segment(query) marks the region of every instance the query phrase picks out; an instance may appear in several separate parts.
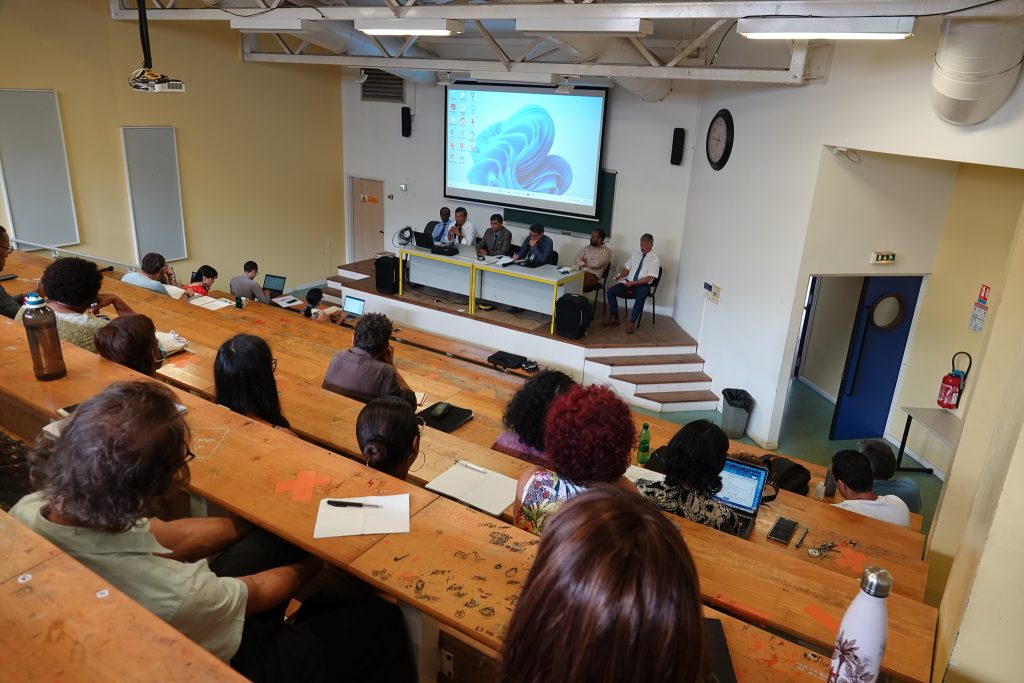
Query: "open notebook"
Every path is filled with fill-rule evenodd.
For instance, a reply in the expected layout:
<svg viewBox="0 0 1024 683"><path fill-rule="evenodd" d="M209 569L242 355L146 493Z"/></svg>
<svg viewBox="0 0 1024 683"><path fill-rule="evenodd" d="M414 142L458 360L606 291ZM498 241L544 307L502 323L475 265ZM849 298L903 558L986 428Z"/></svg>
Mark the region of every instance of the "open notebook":
<svg viewBox="0 0 1024 683"><path fill-rule="evenodd" d="M498 517L515 499L517 484L516 480L504 475L464 461L457 461L454 465L426 485L427 489L456 499L474 508Z"/></svg>

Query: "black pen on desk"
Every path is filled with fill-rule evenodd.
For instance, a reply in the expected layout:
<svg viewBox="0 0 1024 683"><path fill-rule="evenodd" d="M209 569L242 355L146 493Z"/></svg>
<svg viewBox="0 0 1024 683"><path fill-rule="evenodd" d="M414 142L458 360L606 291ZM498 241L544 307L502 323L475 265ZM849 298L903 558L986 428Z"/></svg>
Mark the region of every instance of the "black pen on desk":
<svg viewBox="0 0 1024 683"><path fill-rule="evenodd" d="M795 548L799 548L801 547L810 527L805 527L803 531L795 545Z"/></svg>
<svg viewBox="0 0 1024 683"><path fill-rule="evenodd" d="M382 508L382 506L378 504L369 504L360 502L337 500L328 500L327 504L332 507L351 508Z"/></svg>

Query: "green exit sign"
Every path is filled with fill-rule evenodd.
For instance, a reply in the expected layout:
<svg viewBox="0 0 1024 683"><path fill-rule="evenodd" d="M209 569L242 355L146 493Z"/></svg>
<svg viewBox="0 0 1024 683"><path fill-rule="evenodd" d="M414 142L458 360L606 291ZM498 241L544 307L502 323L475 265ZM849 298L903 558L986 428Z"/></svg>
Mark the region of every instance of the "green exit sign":
<svg viewBox="0 0 1024 683"><path fill-rule="evenodd" d="M873 252L872 256L871 263L883 265L890 265L896 262L896 256L895 252Z"/></svg>

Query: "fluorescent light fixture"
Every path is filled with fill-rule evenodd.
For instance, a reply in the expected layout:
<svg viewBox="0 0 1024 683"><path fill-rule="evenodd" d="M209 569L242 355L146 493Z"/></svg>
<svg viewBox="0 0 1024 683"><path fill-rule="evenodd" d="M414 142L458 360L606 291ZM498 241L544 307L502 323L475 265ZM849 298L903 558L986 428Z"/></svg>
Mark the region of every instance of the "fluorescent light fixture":
<svg viewBox="0 0 1024 683"><path fill-rule="evenodd" d="M399 19L356 19L354 23L356 29L368 35L391 36L447 36L464 33L464 25L462 21L447 19Z"/></svg>
<svg viewBox="0 0 1024 683"><path fill-rule="evenodd" d="M562 94L571 94L574 88L574 84L569 80L571 79L567 76L562 77L562 82L555 88L555 92Z"/></svg>
<svg viewBox="0 0 1024 683"><path fill-rule="evenodd" d="M484 71L472 70L470 74L471 79L478 81L489 81L512 82L536 84L552 85L556 82L557 75L548 73L526 72Z"/></svg>
<svg viewBox="0 0 1024 683"><path fill-rule="evenodd" d="M905 16L903 17L850 17L816 18L780 17L742 18L738 20L737 32L749 39L830 40L901 40L912 36L916 17Z"/></svg>
<svg viewBox="0 0 1024 683"><path fill-rule="evenodd" d="M516 30L525 34L587 34L594 33L599 34L603 37L644 37L650 35L653 31L654 25L652 20L637 18L587 18L565 19L525 19L516 19Z"/></svg>
<svg viewBox="0 0 1024 683"><path fill-rule="evenodd" d="M293 18L286 19L280 18L260 18L239 17L230 19L230 28L249 33L272 33L297 32L310 27L304 25L303 19Z"/></svg>

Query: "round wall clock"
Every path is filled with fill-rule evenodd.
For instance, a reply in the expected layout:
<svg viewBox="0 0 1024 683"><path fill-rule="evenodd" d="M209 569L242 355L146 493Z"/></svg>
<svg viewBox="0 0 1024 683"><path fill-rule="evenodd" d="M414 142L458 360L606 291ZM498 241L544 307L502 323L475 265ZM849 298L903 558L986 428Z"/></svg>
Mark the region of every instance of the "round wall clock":
<svg viewBox="0 0 1024 683"><path fill-rule="evenodd" d="M713 117L707 131L706 152L708 160L712 168L717 171L723 169L729 159L733 145L734 133L734 123L730 112L726 109L721 109Z"/></svg>

